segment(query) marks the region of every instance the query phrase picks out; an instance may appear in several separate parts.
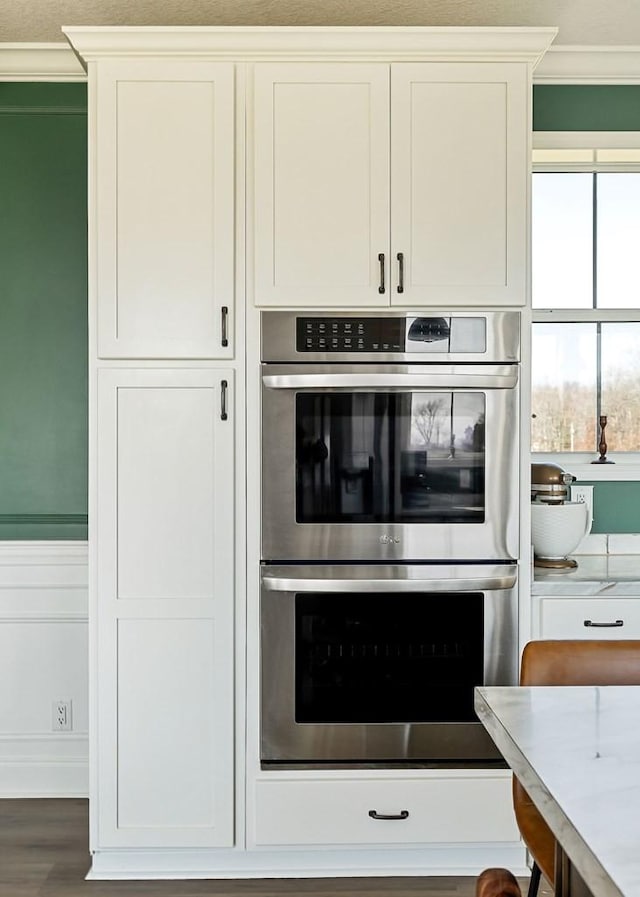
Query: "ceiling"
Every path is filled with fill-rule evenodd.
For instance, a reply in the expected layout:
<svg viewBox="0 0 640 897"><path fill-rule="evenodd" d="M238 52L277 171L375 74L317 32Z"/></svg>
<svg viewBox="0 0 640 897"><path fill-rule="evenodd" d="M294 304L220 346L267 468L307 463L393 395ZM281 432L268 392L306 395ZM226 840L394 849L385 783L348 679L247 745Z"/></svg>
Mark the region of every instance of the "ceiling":
<svg viewBox="0 0 640 897"><path fill-rule="evenodd" d="M640 2L636 0L498 0L25 0L0 0L0 42L64 42L61 25L324 25L347 26L361 25L434 26L556 26L560 29L555 45L619 46L626 45L640 46Z"/></svg>

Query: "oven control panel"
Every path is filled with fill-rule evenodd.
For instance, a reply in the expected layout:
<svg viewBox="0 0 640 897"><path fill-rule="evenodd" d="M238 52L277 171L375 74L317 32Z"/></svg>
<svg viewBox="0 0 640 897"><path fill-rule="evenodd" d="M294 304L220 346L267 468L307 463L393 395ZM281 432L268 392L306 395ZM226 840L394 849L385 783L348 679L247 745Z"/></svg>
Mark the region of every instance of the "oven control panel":
<svg viewBox="0 0 640 897"><path fill-rule="evenodd" d="M332 352L347 353L370 352L392 353L405 352L405 322L404 318L338 317L317 317L298 317L296 323L296 352L328 353Z"/></svg>
<svg viewBox="0 0 640 897"><path fill-rule="evenodd" d="M322 363L326 364L458 362L518 362L521 321L519 312L509 311L452 312L421 309L421 313L359 311L261 311L261 362L266 363Z"/></svg>

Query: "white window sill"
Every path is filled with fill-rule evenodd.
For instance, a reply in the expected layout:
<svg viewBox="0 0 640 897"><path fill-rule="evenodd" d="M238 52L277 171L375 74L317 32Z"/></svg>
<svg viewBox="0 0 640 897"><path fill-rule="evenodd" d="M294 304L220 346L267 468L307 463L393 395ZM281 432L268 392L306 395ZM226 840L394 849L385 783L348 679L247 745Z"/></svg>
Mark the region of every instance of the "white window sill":
<svg viewBox="0 0 640 897"><path fill-rule="evenodd" d="M607 459L615 463L608 464L590 463L597 457L597 453L531 453L531 463L551 463L559 465L567 472L574 475L579 482L605 482L640 481L640 453L627 453L621 454L607 453Z"/></svg>

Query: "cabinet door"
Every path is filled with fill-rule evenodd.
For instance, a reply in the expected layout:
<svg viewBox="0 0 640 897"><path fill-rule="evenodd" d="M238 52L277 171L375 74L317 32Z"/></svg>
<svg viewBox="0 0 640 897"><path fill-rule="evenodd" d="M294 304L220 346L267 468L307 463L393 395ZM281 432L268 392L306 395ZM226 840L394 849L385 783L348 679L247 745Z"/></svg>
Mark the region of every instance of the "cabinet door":
<svg viewBox="0 0 640 897"><path fill-rule="evenodd" d="M144 370L100 370L98 379L97 514L95 533L96 569L93 577L96 614L94 676L98 681L94 734L97 792L97 848L230 846L233 842L233 622L234 570L232 371L224 370Z"/></svg>
<svg viewBox="0 0 640 897"><path fill-rule="evenodd" d="M254 301L260 306L359 306L388 305L389 199L389 67L385 64L310 63L306 64L260 64L255 66L253 155L253 201Z"/></svg>
<svg viewBox="0 0 640 897"><path fill-rule="evenodd" d="M229 318L234 305L234 69L231 63L125 60L100 63L96 92L96 155L97 179L94 211L97 233L98 355L110 358L222 358L232 356Z"/></svg>
<svg viewBox="0 0 640 897"><path fill-rule="evenodd" d="M392 105L392 304L516 305L525 303L527 292L527 224L529 161L528 77L526 64L452 63L397 64L391 65ZM404 266L401 278L399 255Z"/></svg>

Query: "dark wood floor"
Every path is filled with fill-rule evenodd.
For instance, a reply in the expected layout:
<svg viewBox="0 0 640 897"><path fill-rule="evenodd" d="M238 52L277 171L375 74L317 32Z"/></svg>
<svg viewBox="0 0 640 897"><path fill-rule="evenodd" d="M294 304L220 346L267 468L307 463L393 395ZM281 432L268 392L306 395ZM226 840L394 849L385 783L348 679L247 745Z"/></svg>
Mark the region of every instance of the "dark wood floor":
<svg viewBox="0 0 640 897"><path fill-rule="evenodd" d="M309 879L284 879L220 881L87 882L83 878L89 867L87 805L86 800L0 800L0 897L136 897L144 895L163 897L271 897L286 894L303 894L307 897L442 897L474 897L475 878L466 877ZM551 897L552 891L547 887L541 887L538 897ZM528 882L524 879L521 883L525 895Z"/></svg>

